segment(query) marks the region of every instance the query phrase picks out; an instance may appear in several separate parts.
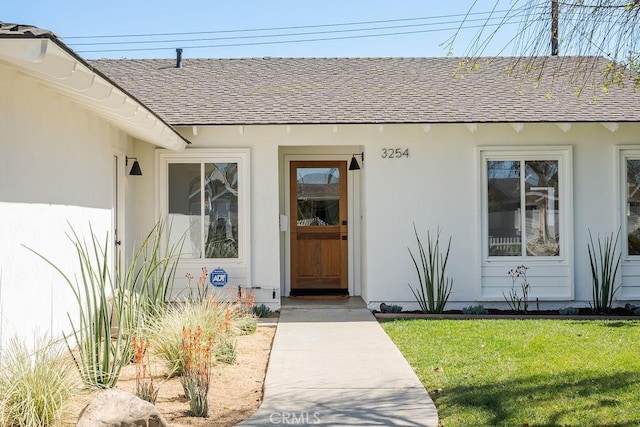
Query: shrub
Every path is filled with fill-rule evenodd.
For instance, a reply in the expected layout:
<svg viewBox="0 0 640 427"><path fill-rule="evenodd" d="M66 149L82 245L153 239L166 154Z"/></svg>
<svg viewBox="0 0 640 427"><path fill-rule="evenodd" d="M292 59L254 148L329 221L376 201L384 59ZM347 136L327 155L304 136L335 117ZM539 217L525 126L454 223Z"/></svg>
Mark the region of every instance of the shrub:
<svg viewBox="0 0 640 427"><path fill-rule="evenodd" d="M380 304L380 312L383 313L398 313L402 312L403 307L399 305L393 304L387 304L383 302L383 303Z"/></svg>
<svg viewBox="0 0 640 427"><path fill-rule="evenodd" d="M484 307L481 305L474 305L472 306L468 306L463 308L462 311L464 314L475 315L484 315L488 314L488 310Z"/></svg>
<svg viewBox="0 0 640 427"><path fill-rule="evenodd" d="M562 315L566 315L571 316L580 314L579 313L579 309L575 307L570 306L568 307L560 308L559 310L559 314Z"/></svg>
<svg viewBox="0 0 640 427"><path fill-rule="evenodd" d="M259 318L264 318L269 317L272 311L269 307L264 304L259 304L261 305L254 306L253 309L253 314L257 316Z"/></svg>
<svg viewBox="0 0 640 427"><path fill-rule="evenodd" d="M73 367L68 360L63 359L64 345L56 345L49 339L40 337L34 341L34 348L29 350L23 342L14 339L10 340L1 360L0 369L0 425L22 427L58 425L64 416L73 397L78 391L78 385L73 374Z"/></svg>
<svg viewBox="0 0 640 427"><path fill-rule="evenodd" d="M597 243L597 251L590 230L589 235L588 251L592 275L592 284L593 310L597 313L607 313L610 311L614 296L619 287L614 286L620 262L621 253L615 254L620 233L619 229L614 239L613 233L609 236L604 238L603 243L598 236Z"/></svg>
<svg viewBox="0 0 640 427"><path fill-rule="evenodd" d="M452 289L453 279L445 277L445 272L451 245L451 237L449 239L446 251L443 256L440 252L440 230L437 231L434 238L428 231L427 236L427 248L426 253L418 234L414 223L414 231L418 247L420 265L409 248L409 252L418 276L419 285L415 289L408 284L422 311L426 313L440 313L443 311Z"/></svg>

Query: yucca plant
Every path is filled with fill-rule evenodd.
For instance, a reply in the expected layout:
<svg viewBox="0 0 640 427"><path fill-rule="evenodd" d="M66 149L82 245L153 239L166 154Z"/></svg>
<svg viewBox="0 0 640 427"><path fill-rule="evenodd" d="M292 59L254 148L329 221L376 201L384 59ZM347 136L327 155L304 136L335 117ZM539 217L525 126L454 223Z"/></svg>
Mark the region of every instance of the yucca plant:
<svg viewBox="0 0 640 427"><path fill-rule="evenodd" d="M131 262L121 279L122 287L136 289L140 299L139 308L141 312L140 322L148 318L157 317L164 309L172 292L177 268L186 235L184 233L175 245L171 245L166 237L171 234L171 229L165 230L165 221L159 220L141 243L139 249L135 252Z"/></svg>
<svg viewBox="0 0 640 427"><path fill-rule="evenodd" d="M592 276L592 286L593 310L597 313L608 313L611 308L615 294L619 288L615 283L620 263L621 253L616 254L616 248L619 240L620 230L616 233L615 238L613 234L604 238L604 243L598 235L596 247L589 229L589 237L588 250Z"/></svg>
<svg viewBox="0 0 640 427"><path fill-rule="evenodd" d="M74 229L67 235L75 248L80 270L80 278L74 275L74 280L48 259L32 250L36 254L52 266L64 278L75 297L78 309L78 315L76 321L68 314L72 333L64 339L84 382L88 386L100 388L112 388L117 381L122 367L131 360L130 342L123 336L130 325L125 325L125 321L132 321L127 316L121 315L126 311L125 304L130 302L128 297L135 289L119 289L117 293L115 284L110 272L110 262L106 249L109 241L108 234L103 245L101 245L90 225L91 239L89 243L78 235Z"/></svg>
<svg viewBox="0 0 640 427"><path fill-rule="evenodd" d="M414 231L418 247L418 256L419 262L413 254L410 249L408 249L416 270L418 277L419 286L414 289L410 284L408 284L421 309L425 313L442 313L450 295L453 283L452 278L447 278L445 274L451 243L450 237L448 243L444 256L440 251L440 230L438 229L434 237L427 231L427 249L424 248L414 223Z"/></svg>
<svg viewBox="0 0 640 427"><path fill-rule="evenodd" d="M0 363L0 426L15 427L48 426L58 425L66 414L69 404L79 388L70 363L63 358L64 345L57 345L49 337L35 337L33 348L28 348L26 344L16 338L10 340Z"/></svg>
<svg viewBox="0 0 640 427"><path fill-rule="evenodd" d="M84 383L96 388L111 388L116 384L123 366L131 361L133 354L130 338L141 326L145 319L158 315L163 309L172 286L182 243L175 246L162 246L163 222L158 222L137 250L127 270L123 272L119 262L116 271L116 278L111 275L111 262L107 249L110 236L105 237L104 245L100 243L91 226L89 243L72 228L67 236L75 248L81 275L73 279L48 259L31 248L27 248L51 265L66 281L73 293L78 307L78 315L75 321L69 314L71 333L65 339Z"/></svg>

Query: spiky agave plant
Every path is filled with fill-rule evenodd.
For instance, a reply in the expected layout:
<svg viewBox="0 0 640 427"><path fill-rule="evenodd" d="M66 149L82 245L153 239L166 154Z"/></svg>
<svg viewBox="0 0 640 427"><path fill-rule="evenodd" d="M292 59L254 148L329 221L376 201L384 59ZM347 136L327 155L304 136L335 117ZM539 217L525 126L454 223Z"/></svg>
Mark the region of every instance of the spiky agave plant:
<svg viewBox="0 0 640 427"><path fill-rule="evenodd" d="M417 273L419 285L415 289L409 284L411 290L419 305L421 310L426 313L442 313L450 295L453 283L453 279L446 277L445 272L451 245L451 238L450 236L444 256L440 251L440 230L438 229L434 237L427 231L427 247L426 251L421 241L414 223L414 231L417 242L419 263L409 248L409 252Z"/></svg>
<svg viewBox="0 0 640 427"><path fill-rule="evenodd" d="M588 250L592 276L592 284L593 310L598 313L608 313L611 308L615 294L619 288L615 283L620 263L621 255L619 252L616 256L616 248L618 243L620 232L619 228L614 240L614 234L605 237L603 242L598 235L596 246L589 229L589 237Z"/></svg>

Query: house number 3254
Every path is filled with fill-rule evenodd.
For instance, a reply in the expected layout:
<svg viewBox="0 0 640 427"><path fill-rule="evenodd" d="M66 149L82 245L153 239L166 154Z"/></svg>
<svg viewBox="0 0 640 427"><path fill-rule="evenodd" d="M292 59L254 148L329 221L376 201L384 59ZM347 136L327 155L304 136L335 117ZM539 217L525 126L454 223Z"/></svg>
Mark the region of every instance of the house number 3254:
<svg viewBox="0 0 640 427"><path fill-rule="evenodd" d="M381 156L382 158L391 159L398 159L404 157L409 157L409 149L407 148L382 148L381 151Z"/></svg>

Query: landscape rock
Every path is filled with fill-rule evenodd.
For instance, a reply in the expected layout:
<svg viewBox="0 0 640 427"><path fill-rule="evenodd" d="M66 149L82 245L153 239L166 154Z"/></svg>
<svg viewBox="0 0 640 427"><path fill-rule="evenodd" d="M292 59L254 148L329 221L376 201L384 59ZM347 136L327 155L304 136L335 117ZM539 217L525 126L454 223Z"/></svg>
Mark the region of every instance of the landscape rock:
<svg viewBox="0 0 640 427"><path fill-rule="evenodd" d="M95 397L81 412L77 427L136 427L140 426L151 427L169 427L168 423L158 411L154 405L141 399L135 395L121 390L106 390Z"/></svg>

